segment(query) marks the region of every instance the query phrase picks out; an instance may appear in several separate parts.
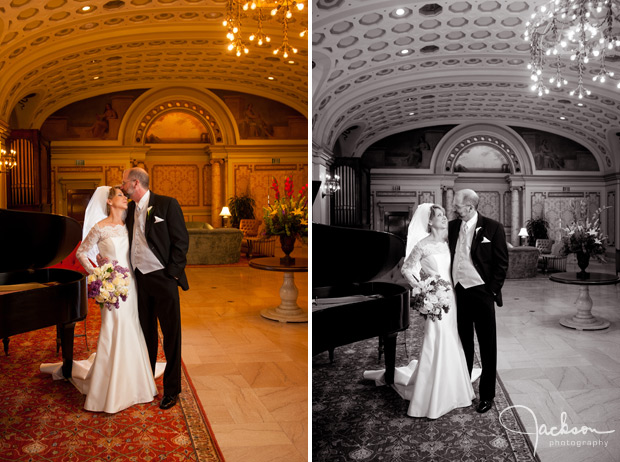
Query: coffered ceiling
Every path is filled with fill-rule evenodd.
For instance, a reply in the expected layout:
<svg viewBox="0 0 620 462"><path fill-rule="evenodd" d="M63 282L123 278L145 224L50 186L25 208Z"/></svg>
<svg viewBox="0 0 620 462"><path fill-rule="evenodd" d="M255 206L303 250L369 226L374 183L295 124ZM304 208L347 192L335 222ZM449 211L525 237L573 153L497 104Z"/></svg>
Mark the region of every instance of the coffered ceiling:
<svg viewBox="0 0 620 462"><path fill-rule="evenodd" d="M176 85L216 89L226 89L249 93L280 101L307 116L308 94L308 36L300 37L300 32L307 28L307 10L295 15L289 24L289 42L300 51L286 59L272 52L282 43L282 25L267 15L264 28L273 40L263 47L250 46L248 55L237 57L227 49L226 28L221 24L226 17L226 0L3 0L0 4L0 120L19 124L19 128L39 128L44 120L58 109L76 101L111 92ZM252 18L247 18L248 36Z"/></svg>
<svg viewBox="0 0 620 462"><path fill-rule="evenodd" d="M372 143L393 133L435 125L489 122L544 130L573 139L595 153L604 171L618 171L620 162L620 90L616 87L620 79L620 48L610 52L607 66L616 75L604 84L592 82L590 72L586 84L593 94L580 100L568 93L576 84L576 68L570 61L563 63L565 74L573 84L561 89L550 88L549 95L538 97L531 89L530 71L526 68L530 57L530 48L523 35L534 8L547 1L422 1L314 0L312 13L313 71L313 144L320 149L331 150L339 136L354 127L357 138L349 141L347 156L360 156ZM398 16L396 8L404 8L404 14Z"/></svg>

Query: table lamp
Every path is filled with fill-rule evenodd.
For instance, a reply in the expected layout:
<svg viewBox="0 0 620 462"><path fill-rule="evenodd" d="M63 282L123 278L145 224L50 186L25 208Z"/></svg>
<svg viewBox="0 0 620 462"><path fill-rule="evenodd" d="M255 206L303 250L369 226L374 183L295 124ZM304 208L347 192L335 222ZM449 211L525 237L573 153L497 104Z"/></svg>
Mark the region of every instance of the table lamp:
<svg viewBox="0 0 620 462"><path fill-rule="evenodd" d="M523 245L523 238L527 238L529 236L526 228L524 227L522 227L519 232L518 236L520 237L520 243L522 247Z"/></svg>
<svg viewBox="0 0 620 462"><path fill-rule="evenodd" d="M231 214L228 207L226 206L224 206L221 211L219 215L222 217L222 226L224 227L228 227L228 223L225 220L231 217Z"/></svg>

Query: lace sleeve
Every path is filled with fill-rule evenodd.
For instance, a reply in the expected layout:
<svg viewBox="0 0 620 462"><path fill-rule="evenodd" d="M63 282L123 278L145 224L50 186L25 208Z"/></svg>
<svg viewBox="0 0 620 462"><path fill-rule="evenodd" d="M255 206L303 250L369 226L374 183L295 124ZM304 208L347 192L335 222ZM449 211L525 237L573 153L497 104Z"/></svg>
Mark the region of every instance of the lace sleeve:
<svg viewBox="0 0 620 462"><path fill-rule="evenodd" d="M412 287L418 285L420 277L421 263L420 263L423 256L422 247L417 243L405 261L401 270L402 274Z"/></svg>
<svg viewBox="0 0 620 462"><path fill-rule="evenodd" d="M76 253L76 256L78 260L84 268L89 274L93 272L93 266L89 259L88 254L91 249L96 246L99 240L100 236L100 231L99 227L95 225L91 229L85 239L83 240Z"/></svg>

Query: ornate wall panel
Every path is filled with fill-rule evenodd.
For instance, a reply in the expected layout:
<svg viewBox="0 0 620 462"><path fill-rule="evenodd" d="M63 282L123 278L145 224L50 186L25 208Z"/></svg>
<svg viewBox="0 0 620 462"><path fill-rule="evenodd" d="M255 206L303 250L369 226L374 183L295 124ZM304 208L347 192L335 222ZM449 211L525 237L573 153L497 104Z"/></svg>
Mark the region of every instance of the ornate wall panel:
<svg viewBox="0 0 620 462"><path fill-rule="evenodd" d="M263 207L267 206L274 198L274 192L270 189L274 178L277 180L281 194L285 193L284 192L285 179L288 175L293 181L294 193L297 194L301 188L307 184L308 174L308 168L307 164L263 164L238 164L234 166L234 186L232 189L235 195L249 194L256 202L255 214L258 218L262 218L263 214Z"/></svg>
<svg viewBox="0 0 620 462"><path fill-rule="evenodd" d="M540 192L536 192L531 195L531 219L543 217L543 212L546 195L546 193Z"/></svg>
<svg viewBox="0 0 620 462"><path fill-rule="evenodd" d="M500 193L495 191L481 191L483 192L478 192L479 200L478 210L482 215L493 219L501 223L502 218L501 214Z"/></svg>
<svg viewBox="0 0 620 462"><path fill-rule="evenodd" d="M559 241L564 234L563 229L575 220L574 212L576 207L578 208L581 201L585 201L587 205L587 215L589 218L600 205L600 194L596 193L559 193L549 192L547 198L543 203L543 209L542 214L549 224L549 238Z"/></svg>
<svg viewBox="0 0 620 462"><path fill-rule="evenodd" d="M157 193L173 197L177 199L181 206L199 206L199 180L200 174L198 165L153 165L150 170L151 182L150 188Z"/></svg>

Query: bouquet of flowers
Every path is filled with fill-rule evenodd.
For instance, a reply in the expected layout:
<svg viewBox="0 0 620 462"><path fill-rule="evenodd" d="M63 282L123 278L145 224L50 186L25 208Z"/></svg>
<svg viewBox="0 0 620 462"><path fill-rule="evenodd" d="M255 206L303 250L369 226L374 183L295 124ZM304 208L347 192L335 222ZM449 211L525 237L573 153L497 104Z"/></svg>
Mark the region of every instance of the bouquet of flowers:
<svg viewBox="0 0 620 462"><path fill-rule="evenodd" d="M582 200L578 209L573 205L573 222L563 229L566 234L562 239L562 246L561 251L562 255L567 255L571 253L581 253L593 256L604 263L605 244L607 237L602 233L600 225L600 215L602 211L610 207L599 208L595 211L590 219L586 216L586 203Z"/></svg>
<svg viewBox="0 0 620 462"><path fill-rule="evenodd" d="M452 289L451 284L437 275L431 275L422 270L420 272L420 283L413 288L411 292L412 297L410 302L411 306L427 319L429 316L432 321L441 320L444 312L448 313L451 299L450 294Z"/></svg>
<svg viewBox="0 0 620 462"><path fill-rule="evenodd" d="M118 262L115 260L110 263L106 263L100 266L94 268L93 272L87 277L88 287L88 298L94 298L101 308L105 307L111 311L112 307L119 308L120 300L126 301L130 280L130 275L129 270L118 265Z"/></svg>
<svg viewBox="0 0 620 462"><path fill-rule="evenodd" d="M285 191L283 196L281 196L277 180L274 177L271 188L275 193L275 201L264 209L264 220L267 236L276 235L297 236L306 237L308 234L308 207L307 184L294 196L293 181L288 177L285 178Z"/></svg>

